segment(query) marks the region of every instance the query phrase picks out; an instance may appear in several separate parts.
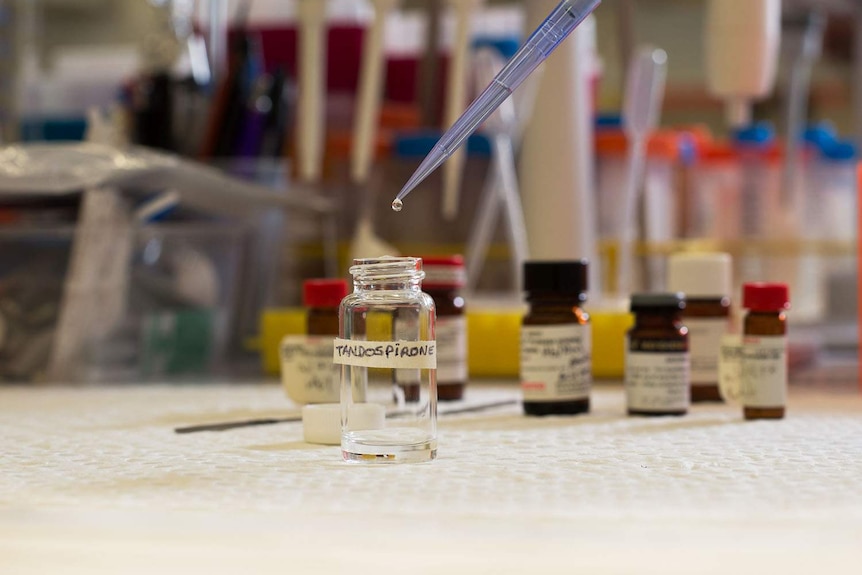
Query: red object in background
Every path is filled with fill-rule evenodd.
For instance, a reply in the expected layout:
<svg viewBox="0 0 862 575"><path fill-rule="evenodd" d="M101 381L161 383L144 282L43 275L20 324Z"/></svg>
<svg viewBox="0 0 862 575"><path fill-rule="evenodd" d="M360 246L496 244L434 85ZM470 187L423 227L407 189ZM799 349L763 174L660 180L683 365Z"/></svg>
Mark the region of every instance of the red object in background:
<svg viewBox="0 0 862 575"><path fill-rule="evenodd" d="M355 91L359 74L363 32L363 28L358 26L339 25L336 23L328 27L327 38L327 87L330 92ZM297 78L297 29L289 26L280 26L268 27L250 26L247 30L231 29L228 40L232 44L244 33L254 35L259 38L266 70L270 72L280 66L293 78Z"/></svg>
<svg viewBox="0 0 862 575"><path fill-rule="evenodd" d="M306 307L316 307L337 308L348 292L347 282L342 279L318 279L314 280L306 280L303 285L303 302Z"/></svg>
<svg viewBox="0 0 862 575"><path fill-rule="evenodd" d="M357 89L361 64L361 55L365 30L361 26L336 23L329 26L327 34L327 91L354 93ZM244 32L259 37L266 72L271 72L280 66L292 78L297 78L297 43L298 33L294 26L251 26L247 30L231 29L228 40L233 44ZM413 56L390 56L387 60L384 93L384 101L411 104L417 101L417 88L420 53ZM448 57L441 53L438 68L438 102L444 102L446 72Z"/></svg>
<svg viewBox="0 0 862 575"><path fill-rule="evenodd" d="M857 233L857 291L857 324L859 332L859 346L862 347L862 284L859 283L858 278L862 277L862 233ZM862 162L857 167L857 199L858 221L857 230L862 229ZM857 352L857 362L859 362L859 384L860 392L862 392L862 364L858 358L862 357L862 353Z"/></svg>
<svg viewBox="0 0 862 575"><path fill-rule="evenodd" d="M789 309L790 303L788 285L779 283L746 283L743 287L743 308L753 311L769 312L773 312L778 310Z"/></svg>

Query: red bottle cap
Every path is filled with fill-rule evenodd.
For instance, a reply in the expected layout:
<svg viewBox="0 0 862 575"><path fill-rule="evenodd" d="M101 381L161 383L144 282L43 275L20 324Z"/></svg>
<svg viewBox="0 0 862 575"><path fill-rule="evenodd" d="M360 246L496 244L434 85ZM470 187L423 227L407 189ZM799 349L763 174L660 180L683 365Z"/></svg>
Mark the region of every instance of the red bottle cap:
<svg viewBox="0 0 862 575"><path fill-rule="evenodd" d="M348 294L347 282L342 279L314 279L303 282L303 298L305 307L327 307L331 308L339 306L341 301Z"/></svg>
<svg viewBox="0 0 862 575"><path fill-rule="evenodd" d="M426 275L423 281L423 287L428 288L456 288L463 287L466 282L466 274L463 257L459 255L447 256L422 257L423 269Z"/></svg>
<svg viewBox="0 0 862 575"><path fill-rule="evenodd" d="M775 283L746 283L743 287L743 307L753 311L776 311L790 308L789 291L787 284Z"/></svg>

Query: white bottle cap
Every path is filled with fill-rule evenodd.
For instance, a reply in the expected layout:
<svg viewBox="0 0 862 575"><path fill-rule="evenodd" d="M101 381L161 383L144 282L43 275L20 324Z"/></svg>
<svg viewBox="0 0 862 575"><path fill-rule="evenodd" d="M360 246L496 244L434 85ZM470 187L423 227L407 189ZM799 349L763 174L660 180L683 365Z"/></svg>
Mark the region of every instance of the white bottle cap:
<svg viewBox="0 0 862 575"><path fill-rule="evenodd" d="M308 443L331 445L340 445L342 429L341 412L341 404L329 403L327 404L314 404L303 406L302 413L304 440ZM357 430L382 429L385 424L385 407L379 404L367 403L361 403L350 406L350 430Z"/></svg>
<svg viewBox="0 0 862 575"><path fill-rule="evenodd" d="M724 253L679 253L672 255L669 259L668 272L668 290L674 292L684 292L687 298L718 298L729 297L731 293L732 269L731 255Z"/></svg>

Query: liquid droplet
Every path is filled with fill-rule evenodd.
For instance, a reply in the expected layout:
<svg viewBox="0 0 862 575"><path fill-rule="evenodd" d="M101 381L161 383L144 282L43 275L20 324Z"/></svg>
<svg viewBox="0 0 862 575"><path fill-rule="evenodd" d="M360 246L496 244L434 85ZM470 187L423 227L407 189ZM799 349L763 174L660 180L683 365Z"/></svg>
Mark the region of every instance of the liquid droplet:
<svg viewBox="0 0 862 575"><path fill-rule="evenodd" d="M393 211L398 212L402 211L403 207L403 203L401 199L396 199L392 202L391 206L393 210Z"/></svg>

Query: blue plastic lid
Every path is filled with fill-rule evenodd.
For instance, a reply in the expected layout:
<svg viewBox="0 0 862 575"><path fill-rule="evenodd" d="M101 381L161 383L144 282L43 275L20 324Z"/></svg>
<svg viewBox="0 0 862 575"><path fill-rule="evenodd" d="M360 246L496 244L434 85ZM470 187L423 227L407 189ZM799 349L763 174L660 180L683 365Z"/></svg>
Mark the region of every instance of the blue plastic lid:
<svg viewBox="0 0 862 575"><path fill-rule="evenodd" d="M686 133L682 133L679 139L680 159L684 165L690 165L696 161L698 154L698 147L693 135Z"/></svg>
<svg viewBox="0 0 862 575"><path fill-rule="evenodd" d="M824 146L834 143L837 139L837 134L834 126L828 122L821 122L809 126L805 129L802 135L803 141L814 146L822 151Z"/></svg>
<svg viewBox="0 0 862 575"><path fill-rule="evenodd" d="M825 159L833 161L845 161L850 162L855 161L857 154L856 146L852 142L844 140L846 141L834 141L822 147L821 150L822 155Z"/></svg>
<svg viewBox="0 0 862 575"><path fill-rule="evenodd" d="M396 135L394 139L393 150L395 156L401 158L425 158L443 134L439 131L429 130L427 131L413 132ZM487 157L491 155L491 142L484 134L473 134L468 140L466 146L468 155L483 156Z"/></svg>
<svg viewBox="0 0 862 575"><path fill-rule="evenodd" d="M773 127L768 122L759 122L750 126L736 130L733 134L733 142L742 146L765 147L773 143L775 136Z"/></svg>
<svg viewBox="0 0 862 575"><path fill-rule="evenodd" d="M600 114L595 117L595 127L597 130L608 129L622 129L622 116L618 113L614 114Z"/></svg>
<svg viewBox="0 0 862 575"><path fill-rule="evenodd" d="M474 49L484 47L490 47L496 49L507 61L513 57L521 45L520 39L516 37L503 37L481 36L474 39L472 43Z"/></svg>

